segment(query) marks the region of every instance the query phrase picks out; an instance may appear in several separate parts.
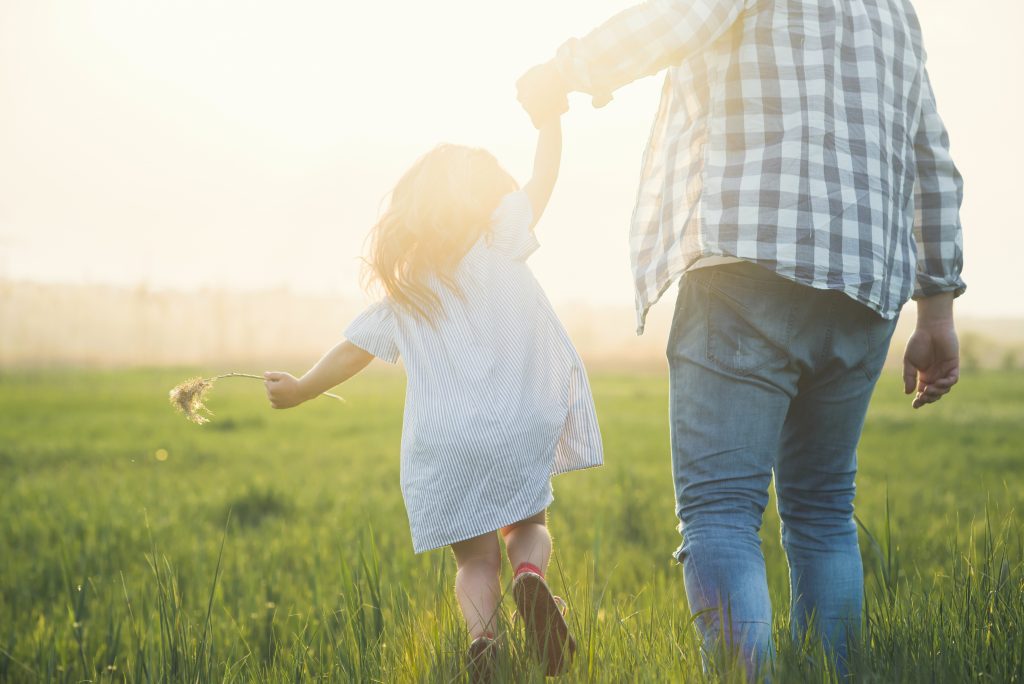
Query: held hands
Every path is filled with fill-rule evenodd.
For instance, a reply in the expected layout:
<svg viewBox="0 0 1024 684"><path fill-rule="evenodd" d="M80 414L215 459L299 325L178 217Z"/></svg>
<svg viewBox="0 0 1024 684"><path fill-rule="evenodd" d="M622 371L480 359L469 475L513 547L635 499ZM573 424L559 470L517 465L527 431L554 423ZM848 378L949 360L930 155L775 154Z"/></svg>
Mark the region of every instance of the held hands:
<svg viewBox="0 0 1024 684"><path fill-rule="evenodd" d="M959 376L959 347L952 314L952 295L939 295L935 297L918 301L918 319L917 328L909 340L905 351L903 379L905 394L917 392L912 404L915 409L940 400L957 383Z"/></svg>
<svg viewBox="0 0 1024 684"><path fill-rule="evenodd" d="M517 98L529 115L534 126L539 129L552 119L556 119L568 111L567 88L557 68L551 61L532 68L517 80Z"/></svg>
<svg viewBox="0 0 1024 684"><path fill-rule="evenodd" d="M309 397L304 394L300 380L285 372L268 372L264 372L265 389L272 408L277 409L291 408L305 402Z"/></svg>

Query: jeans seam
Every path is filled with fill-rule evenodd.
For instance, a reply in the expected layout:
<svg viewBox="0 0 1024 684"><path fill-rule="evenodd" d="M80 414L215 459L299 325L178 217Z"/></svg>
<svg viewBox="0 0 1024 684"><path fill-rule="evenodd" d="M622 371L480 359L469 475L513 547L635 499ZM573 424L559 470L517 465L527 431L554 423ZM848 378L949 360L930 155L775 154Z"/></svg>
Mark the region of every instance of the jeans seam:
<svg viewBox="0 0 1024 684"><path fill-rule="evenodd" d="M822 345L818 354L818 358L814 360L818 364L822 363L828 357L828 353L832 346L836 322L835 310L836 300L833 298L829 298L826 314L827 322L825 333Z"/></svg>
<svg viewBox="0 0 1024 684"><path fill-rule="evenodd" d="M858 367L869 382L872 378L867 369L867 361L875 347L875 337L873 327L869 321L866 327L866 331L867 349L865 350L865 354L858 365Z"/></svg>
<svg viewBox="0 0 1024 684"><path fill-rule="evenodd" d="M873 318L869 317L866 331L867 345L868 347L864 356L858 364L858 368L869 382L876 381L876 374L869 373L867 366L868 361L873 355L881 341L877 327L877 322Z"/></svg>

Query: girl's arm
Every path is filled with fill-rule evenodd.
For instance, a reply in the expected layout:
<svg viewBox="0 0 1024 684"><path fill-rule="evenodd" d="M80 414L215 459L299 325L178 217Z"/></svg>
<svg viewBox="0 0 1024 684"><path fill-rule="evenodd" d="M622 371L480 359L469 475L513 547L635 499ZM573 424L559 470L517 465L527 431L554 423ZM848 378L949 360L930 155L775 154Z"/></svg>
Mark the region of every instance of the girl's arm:
<svg viewBox="0 0 1024 684"><path fill-rule="evenodd" d="M560 121L559 116L553 116L540 127L532 177L523 188L530 200L533 211L533 226L537 223L546 208L558 175L562 150L562 141Z"/></svg>
<svg viewBox="0 0 1024 684"><path fill-rule="evenodd" d="M287 372L264 372L266 392L272 407L277 409L294 407L314 397L347 380L362 370L373 360L374 356L349 341L343 341L330 350L308 371L298 379Z"/></svg>

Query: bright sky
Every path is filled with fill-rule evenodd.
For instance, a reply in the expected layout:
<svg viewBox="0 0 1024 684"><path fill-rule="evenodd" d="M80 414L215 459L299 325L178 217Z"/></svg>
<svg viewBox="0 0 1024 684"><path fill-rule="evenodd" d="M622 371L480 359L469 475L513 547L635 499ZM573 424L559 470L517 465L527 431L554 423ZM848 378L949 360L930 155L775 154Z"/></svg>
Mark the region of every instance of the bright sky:
<svg viewBox="0 0 1024 684"><path fill-rule="evenodd" d="M254 289L277 287L351 295L359 293L358 255L384 195L414 158L442 140L488 147L522 182L530 169L535 133L514 99L514 80L527 68L548 58L563 40L580 35L629 3L608 0L395 2L204 0L99 0L70 3L53 0L4 0L0 5L0 276L52 281L109 282L189 289L206 286ZM959 309L971 315L1024 315L1020 264L1024 249L1022 90L1024 4L1017 0L917 0L935 89L967 187L963 213L968 289ZM544 247L530 262L552 298L629 306L633 300L626 239L642 152L657 103L660 76L621 89L610 106L594 111L586 96L576 95L566 119L563 172L547 214L538 228Z"/></svg>

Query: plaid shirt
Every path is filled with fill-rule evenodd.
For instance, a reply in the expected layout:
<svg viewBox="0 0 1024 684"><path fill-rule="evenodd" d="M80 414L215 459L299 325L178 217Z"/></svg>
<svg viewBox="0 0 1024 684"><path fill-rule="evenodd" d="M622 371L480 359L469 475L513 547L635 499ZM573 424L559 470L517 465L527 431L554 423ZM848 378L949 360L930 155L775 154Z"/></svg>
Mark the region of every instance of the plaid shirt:
<svg viewBox="0 0 1024 684"><path fill-rule="evenodd" d="M891 320L910 296L925 297L948 291L962 294L961 178L949 154L947 133L937 111L927 74L919 22L907 0L822 1L799 0L653 0L621 12L583 38L570 40L560 48L554 61L570 89L591 93L596 107L606 104L617 87L669 67L645 156L630 238L639 334L648 310L679 276L703 257L733 257L760 264L791 280L817 288L840 290Z"/></svg>

